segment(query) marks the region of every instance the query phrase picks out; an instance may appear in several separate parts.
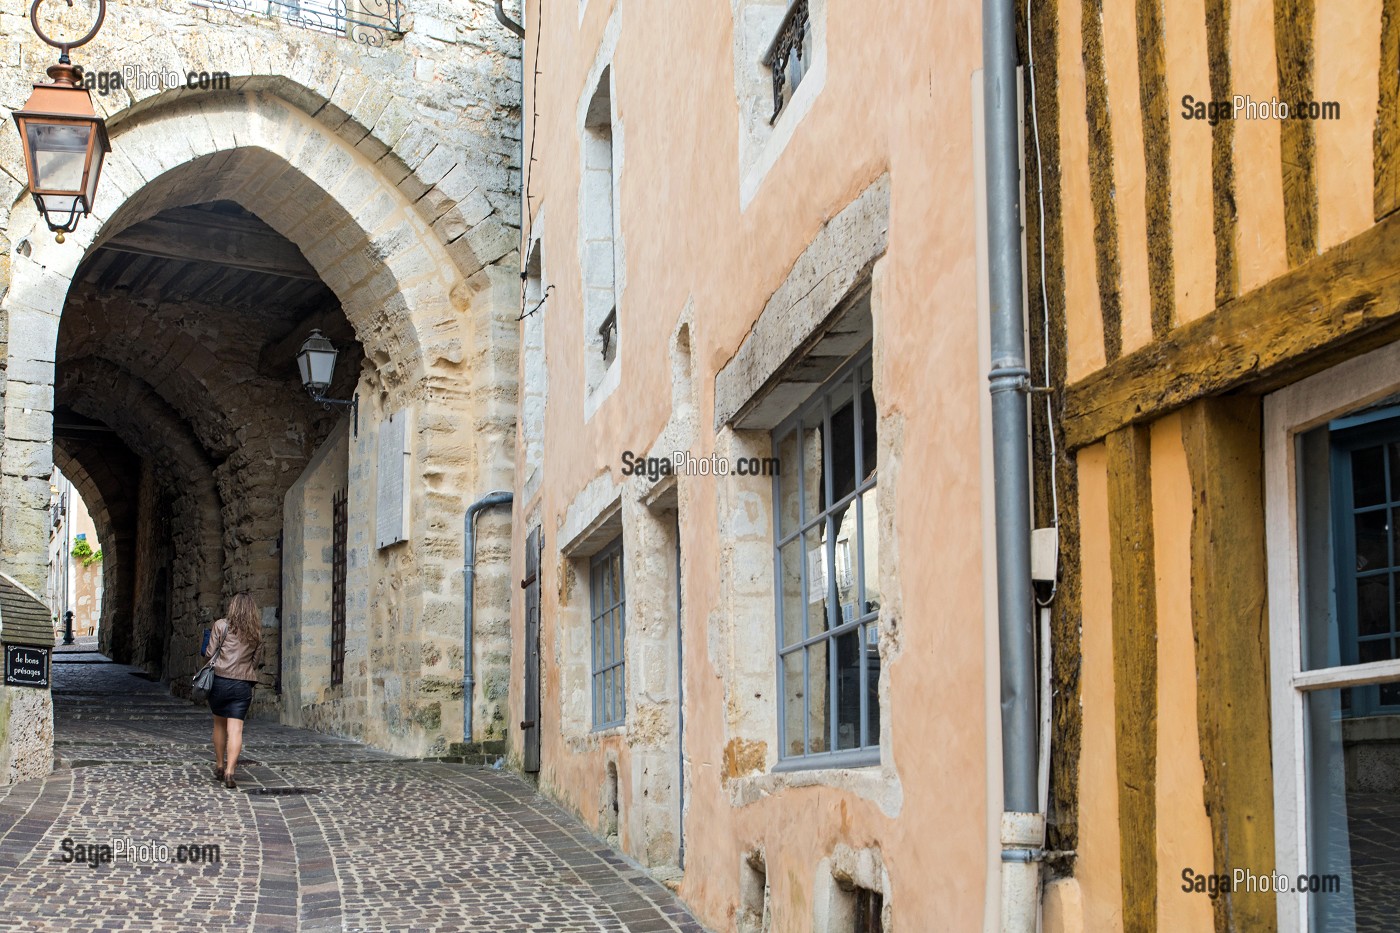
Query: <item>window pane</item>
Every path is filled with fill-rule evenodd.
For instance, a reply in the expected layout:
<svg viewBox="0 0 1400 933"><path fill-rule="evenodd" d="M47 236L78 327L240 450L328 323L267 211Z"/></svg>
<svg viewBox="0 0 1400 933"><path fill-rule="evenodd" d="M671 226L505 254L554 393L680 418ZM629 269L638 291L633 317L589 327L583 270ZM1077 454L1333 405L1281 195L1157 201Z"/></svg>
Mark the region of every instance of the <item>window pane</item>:
<svg viewBox="0 0 1400 933"><path fill-rule="evenodd" d="M860 632L857 627L836 637L835 642L835 662L837 666L837 749L857 748L860 743L860 711L861 703L860 680Z"/></svg>
<svg viewBox="0 0 1400 933"><path fill-rule="evenodd" d="M1389 581L1392 575L1387 573L1358 578L1356 582L1357 600L1357 622L1358 634L1363 636L1390 632L1390 594Z"/></svg>
<svg viewBox="0 0 1400 933"><path fill-rule="evenodd" d="M1355 517L1355 542L1356 564L1355 568L1358 573L1383 568L1389 566L1388 540L1389 535L1388 510L1380 509L1372 511L1358 513Z"/></svg>
<svg viewBox="0 0 1400 933"><path fill-rule="evenodd" d="M823 424L821 408L817 408L802 419L802 472L800 477L794 477L801 485L802 507L804 511L804 521L809 522L826 509L824 466Z"/></svg>
<svg viewBox="0 0 1400 933"><path fill-rule="evenodd" d="M831 408L831 444L832 502L837 501L855 491L856 479L855 447L856 443L853 378L840 381L833 389L829 397Z"/></svg>
<svg viewBox="0 0 1400 933"><path fill-rule="evenodd" d="M857 608L858 596L855 561L855 554L857 546L857 531L856 527L857 511L854 501L832 513L836 537L834 556L834 576L836 584L838 604L838 623L855 620L858 616Z"/></svg>
<svg viewBox="0 0 1400 933"><path fill-rule="evenodd" d="M830 570L826 545L825 522L818 529L804 534L807 584L808 637L828 629L828 602Z"/></svg>
<svg viewBox="0 0 1400 933"><path fill-rule="evenodd" d="M1400 904L1400 846L1396 845L1395 827L1400 824L1400 716L1388 715L1362 720L1345 717L1343 707L1362 705L1359 697L1343 695L1369 689L1312 691L1305 696L1305 724L1309 754L1307 777L1310 863L1307 872L1336 878L1336 891L1307 894L1313 930L1393 930L1396 904Z"/></svg>
<svg viewBox="0 0 1400 933"><path fill-rule="evenodd" d="M1393 643L1391 639L1387 637L1376 639L1364 639L1359 642L1359 663L1369 663L1394 659Z"/></svg>
<svg viewBox="0 0 1400 933"><path fill-rule="evenodd" d="M867 362L859 368L859 385L861 397L861 425L862 483L869 481L876 472L877 462L877 415L873 391L873 372L871 364Z"/></svg>
<svg viewBox="0 0 1400 933"><path fill-rule="evenodd" d="M864 641L866 658L867 730L865 744L874 746L879 744L880 732L879 679L880 675L879 634L878 621L866 625Z"/></svg>
<svg viewBox="0 0 1400 933"><path fill-rule="evenodd" d="M799 513L800 498L798 494L800 483L795 475L798 469L798 433L792 430L775 447L776 455L783 471L780 475L778 486L779 498L776 509L778 534L780 538L793 533L800 527L801 517Z"/></svg>
<svg viewBox="0 0 1400 933"><path fill-rule="evenodd" d="M804 754L804 671L803 666L804 650L801 649L783 656L781 664L784 705L784 754L788 756L800 756Z"/></svg>
<svg viewBox="0 0 1400 933"><path fill-rule="evenodd" d="M1379 701L1380 705L1388 707L1400 707L1400 683L1391 683L1378 686ZM1396 647L1392 645L1392 658L1397 656Z"/></svg>
<svg viewBox="0 0 1400 933"><path fill-rule="evenodd" d="M619 665L613 669L614 698L613 719L620 722L624 717L626 706L626 688L625 665Z"/></svg>
<svg viewBox="0 0 1400 933"><path fill-rule="evenodd" d="M612 618L614 631L614 651L610 660L615 663L622 660L625 656L625 629L623 613L623 607L620 605L613 610Z"/></svg>
<svg viewBox="0 0 1400 933"><path fill-rule="evenodd" d="M803 541L799 536L780 549L780 605L782 628L782 641L785 646L802 641L804 629L804 616L806 605L803 596L801 573L804 558Z"/></svg>
<svg viewBox="0 0 1400 933"><path fill-rule="evenodd" d="M604 696L605 700L604 707L604 721L611 721L616 718L614 714L615 706L615 669L609 669L604 675Z"/></svg>
<svg viewBox="0 0 1400 933"><path fill-rule="evenodd" d="M1298 572L1302 599L1302 651L1305 669L1317 669L1342 664L1340 646L1342 641L1335 604L1341 602L1340 596L1354 594L1353 568L1346 567L1332 547L1334 512L1345 508L1332 480L1333 455L1329 429L1323 426L1299 436L1297 444L1299 536Z"/></svg>
<svg viewBox="0 0 1400 933"><path fill-rule="evenodd" d="M1384 450L1383 446L1374 446L1353 451L1351 460L1353 496L1354 504L1357 508L1379 504L1387 501L1385 475Z"/></svg>
<svg viewBox="0 0 1400 933"><path fill-rule="evenodd" d="M878 612L880 607L880 588L878 561L879 550L878 543L878 514L876 506L876 489L871 489L861 495L859 502L860 506L860 536L862 600L862 613Z"/></svg>
<svg viewBox="0 0 1400 933"><path fill-rule="evenodd" d="M828 751L830 726L829 707L831 690L827 643L823 642L808 648L807 672L808 686L807 696L808 708L808 754Z"/></svg>

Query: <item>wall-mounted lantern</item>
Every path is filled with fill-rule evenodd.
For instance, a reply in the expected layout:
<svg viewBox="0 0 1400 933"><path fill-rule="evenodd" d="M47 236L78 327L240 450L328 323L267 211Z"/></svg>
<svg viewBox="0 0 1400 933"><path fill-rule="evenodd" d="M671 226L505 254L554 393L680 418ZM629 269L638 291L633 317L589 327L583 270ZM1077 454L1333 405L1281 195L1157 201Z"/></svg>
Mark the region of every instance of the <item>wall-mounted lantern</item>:
<svg viewBox="0 0 1400 933"><path fill-rule="evenodd" d="M92 209L104 157L111 149L104 121L96 115L88 89L84 88L82 70L71 63L68 50L86 44L97 34L105 18L106 0L99 0L97 21L86 35L72 42L57 42L45 34L38 24L38 9L44 0L34 0L30 13L31 25L40 39L61 51L59 63L48 68L49 82L37 83L23 109L13 113L24 152L30 192L51 231L60 243Z"/></svg>
<svg viewBox="0 0 1400 933"><path fill-rule="evenodd" d="M338 352L330 340L323 336L318 329L313 329L298 351L297 359L302 383L314 401L320 403L328 411L334 406L346 406L351 408L354 432L358 435L358 399L357 394L348 400L331 399L325 396L332 382Z"/></svg>

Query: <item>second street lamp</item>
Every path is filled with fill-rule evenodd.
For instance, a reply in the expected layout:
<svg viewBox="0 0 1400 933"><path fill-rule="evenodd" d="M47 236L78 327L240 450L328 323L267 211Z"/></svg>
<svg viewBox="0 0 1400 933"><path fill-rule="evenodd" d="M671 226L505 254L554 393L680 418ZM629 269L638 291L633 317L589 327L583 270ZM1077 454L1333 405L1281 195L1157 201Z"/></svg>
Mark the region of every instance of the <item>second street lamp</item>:
<svg viewBox="0 0 1400 933"><path fill-rule="evenodd" d="M105 18L105 0L99 0L97 21L85 36L71 42L57 42L44 33L38 23L38 9L44 0L35 0L30 10L31 25L41 40L60 50L60 61L46 70L51 81L36 84L23 109L14 112L26 162L29 189L50 230L55 232L57 241L63 243L65 233L73 231L81 218L91 212L105 155L111 150L105 124L95 111L80 69L71 63L69 50L87 43L96 35Z"/></svg>
<svg viewBox="0 0 1400 933"><path fill-rule="evenodd" d="M328 410L333 406L346 406L351 409L354 433L358 435L358 397L354 396L346 401L325 397L333 378L338 352L330 340L323 336L318 329L313 329L298 351L297 359L301 380L313 400L320 403Z"/></svg>

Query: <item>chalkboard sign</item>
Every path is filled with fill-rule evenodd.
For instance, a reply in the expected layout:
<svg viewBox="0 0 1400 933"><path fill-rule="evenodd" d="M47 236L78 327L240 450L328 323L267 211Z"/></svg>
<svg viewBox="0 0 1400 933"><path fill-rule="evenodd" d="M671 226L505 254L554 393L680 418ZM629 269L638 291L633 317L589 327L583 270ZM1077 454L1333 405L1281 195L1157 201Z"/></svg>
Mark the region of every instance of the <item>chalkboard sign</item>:
<svg viewBox="0 0 1400 933"><path fill-rule="evenodd" d="M50 659L51 649L37 646L5 644L4 649L4 682L6 686L18 686L45 689L50 688Z"/></svg>

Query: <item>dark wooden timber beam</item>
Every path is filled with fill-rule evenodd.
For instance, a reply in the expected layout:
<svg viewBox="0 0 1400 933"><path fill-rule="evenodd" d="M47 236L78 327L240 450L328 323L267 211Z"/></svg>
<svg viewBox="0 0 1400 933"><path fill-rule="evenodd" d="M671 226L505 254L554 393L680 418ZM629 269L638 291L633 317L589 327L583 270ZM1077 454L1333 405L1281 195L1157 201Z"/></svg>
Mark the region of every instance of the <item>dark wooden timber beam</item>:
<svg viewBox="0 0 1400 933"><path fill-rule="evenodd" d="M257 221L191 209L177 209L168 211L121 231L102 244L101 248L171 260L207 262L252 272L298 279L319 280L318 274L293 243Z"/></svg>
<svg viewBox="0 0 1400 933"><path fill-rule="evenodd" d="M296 370L296 355L312 329L319 329L344 354L356 338L355 333L338 304L333 304L309 315L283 336L265 345L259 357L259 371L270 374L279 374Z"/></svg>
<svg viewBox="0 0 1400 933"><path fill-rule="evenodd" d="M1365 350L1400 336L1400 267L1394 260L1400 253L1400 213L1396 213L1359 235L1253 291L1232 300L1208 315L1173 330L1166 336L1114 362L1065 390L1064 418L1066 445L1072 450L1099 441L1120 427L1157 418L1197 399L1246 387L1253 392L1265 391L1321 369L1341 356Z"/></svg>

